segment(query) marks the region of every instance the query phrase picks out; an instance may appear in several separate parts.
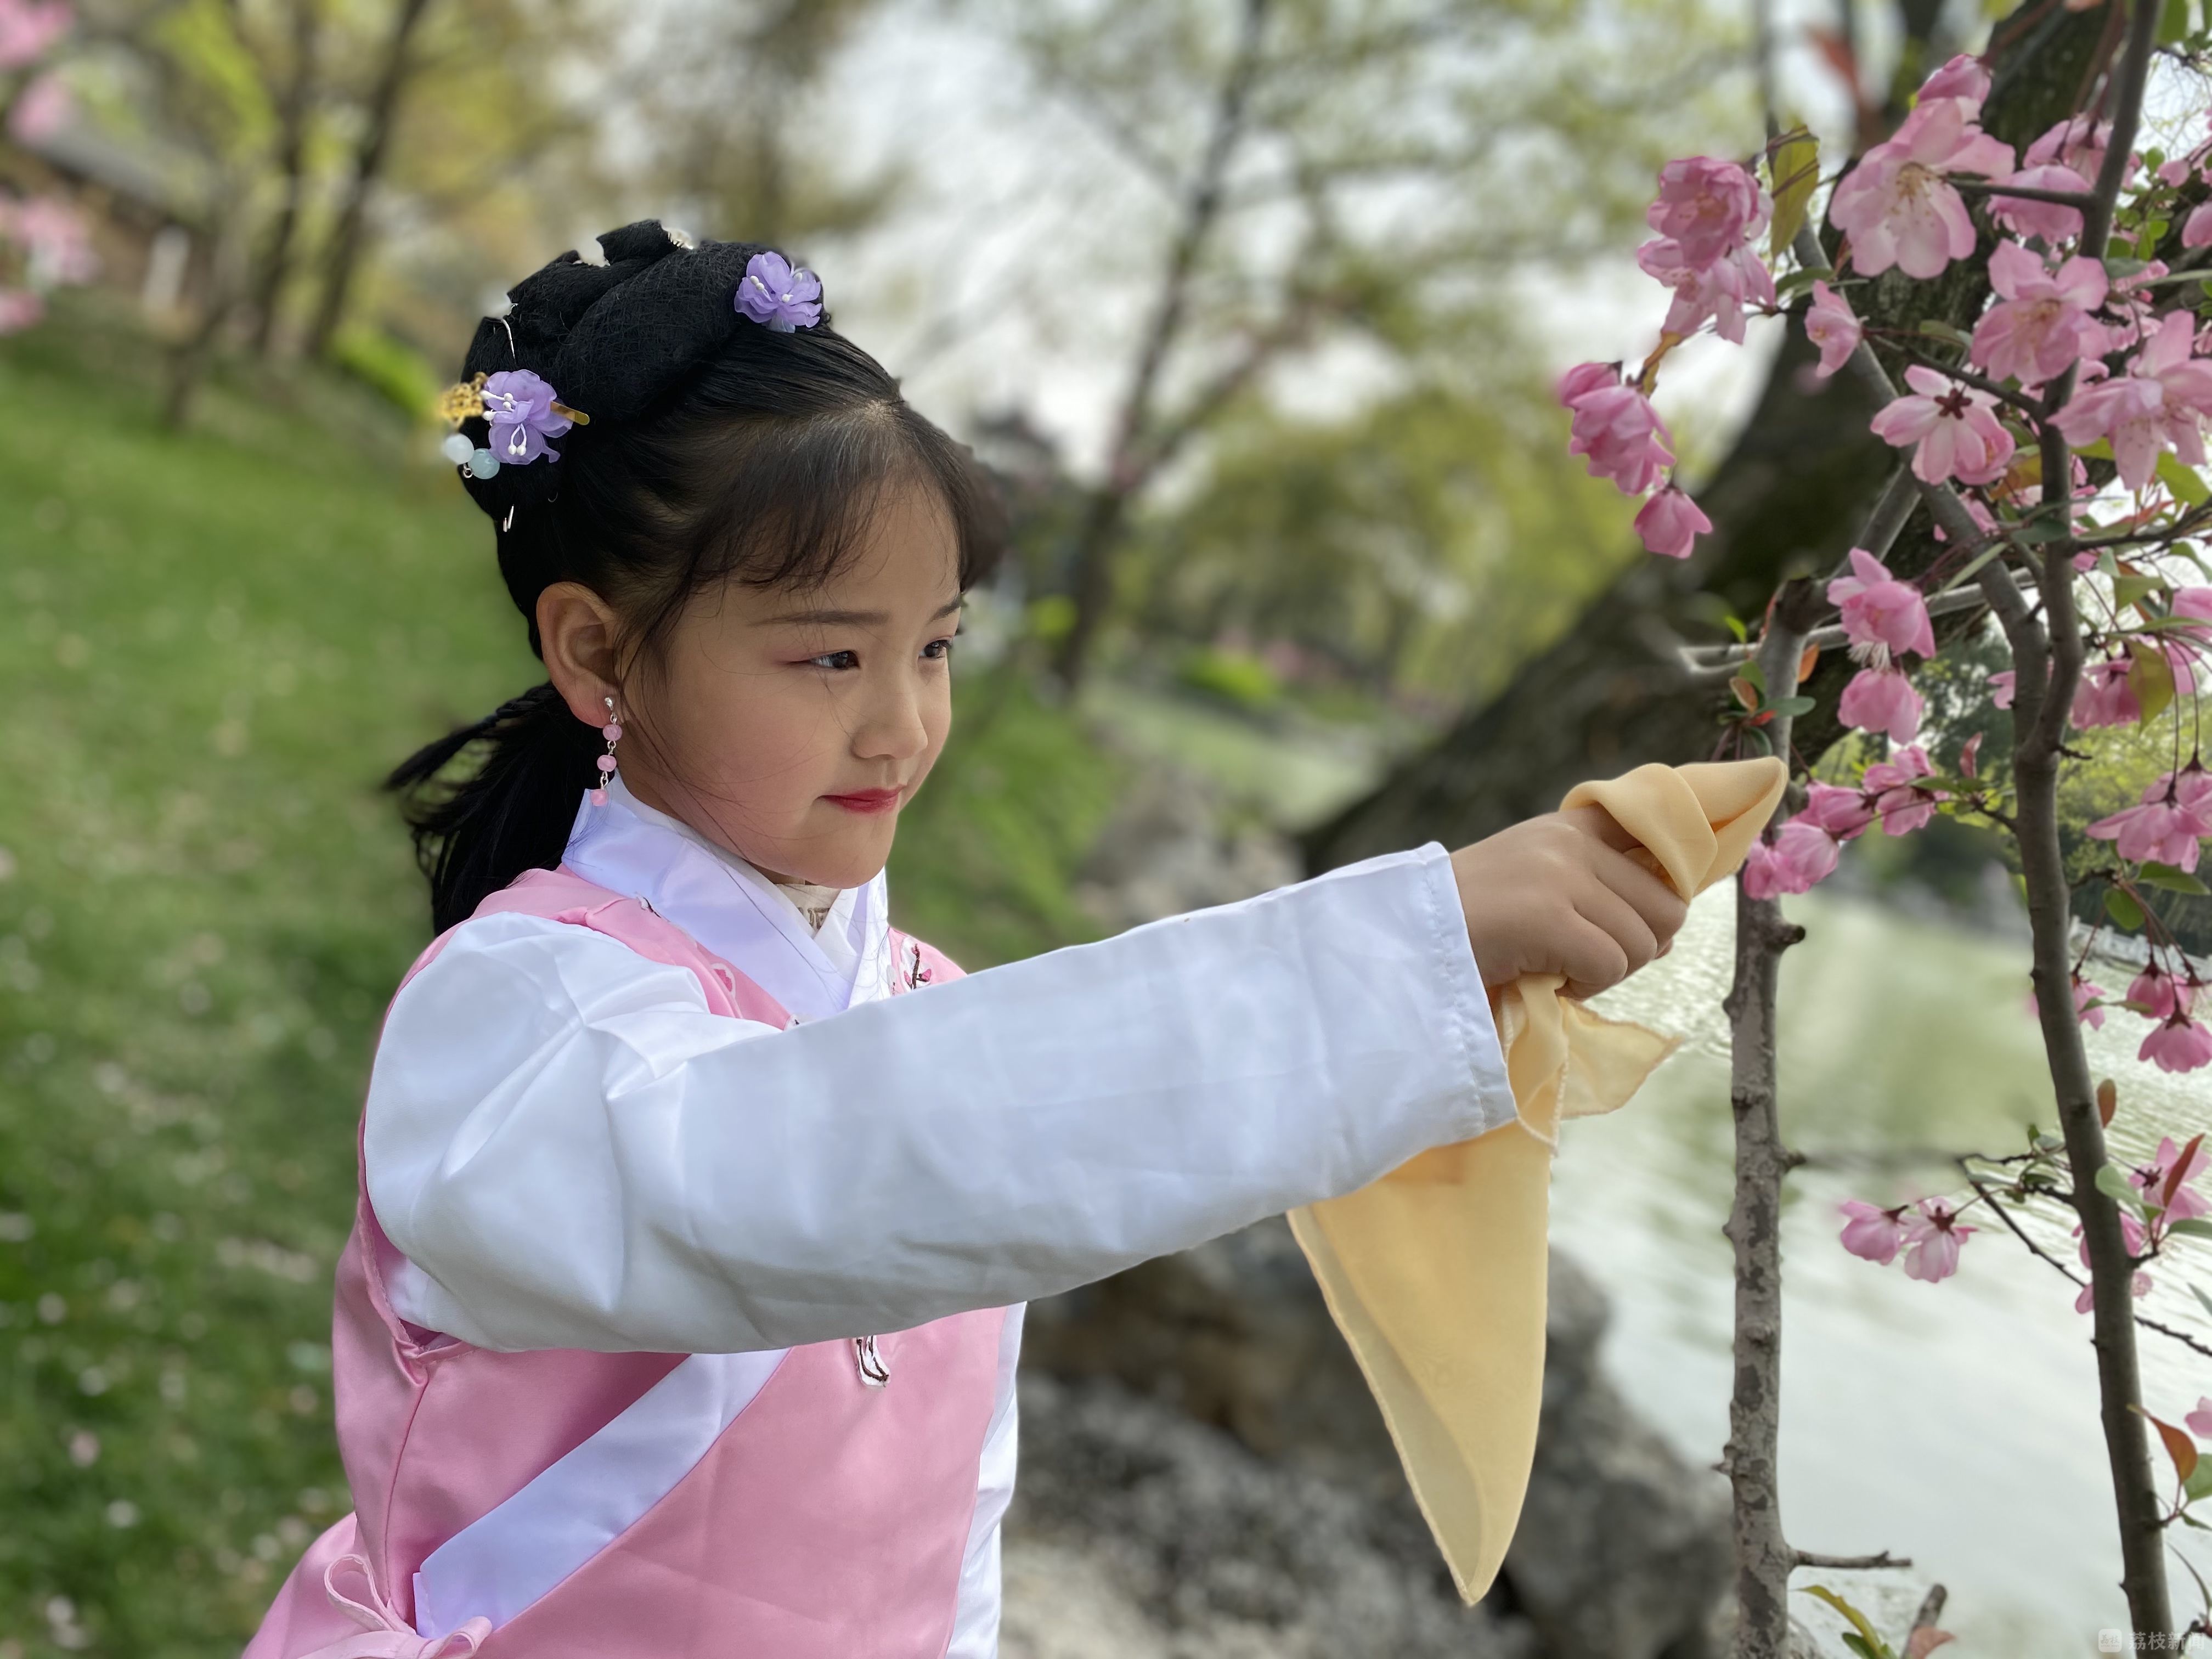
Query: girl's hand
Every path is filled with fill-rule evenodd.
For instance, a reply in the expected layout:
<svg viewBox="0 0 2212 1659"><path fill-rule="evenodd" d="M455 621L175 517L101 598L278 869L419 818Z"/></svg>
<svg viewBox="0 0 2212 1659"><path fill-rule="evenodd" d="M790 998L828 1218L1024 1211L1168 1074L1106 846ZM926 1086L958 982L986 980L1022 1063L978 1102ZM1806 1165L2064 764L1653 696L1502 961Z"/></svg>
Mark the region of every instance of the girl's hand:
<svg viewBox="0 0 2212 1659"><path fill-rule="evenodd" d="M1667 951L1687 913L1687 904L1648 861L1650 857L1601 807L1585 806L1532 818L1452 853L1451 859L1473 952L1486 985L1503 984L1527 972L1565 975L1564 994L1582 999L1615 984Z"/></svg>

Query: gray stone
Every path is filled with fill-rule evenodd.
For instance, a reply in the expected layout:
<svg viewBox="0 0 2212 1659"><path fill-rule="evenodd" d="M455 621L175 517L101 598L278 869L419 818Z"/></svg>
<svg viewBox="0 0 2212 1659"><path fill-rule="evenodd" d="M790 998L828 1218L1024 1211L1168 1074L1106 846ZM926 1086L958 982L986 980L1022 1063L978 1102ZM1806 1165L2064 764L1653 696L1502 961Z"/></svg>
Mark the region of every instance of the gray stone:
<svg viewBox="0 0 2212 1659"><path fill-rule="evenodd" d="M1338 1335L1285 1224L1277 1219L1033 1307L1025 1347L1024 1475L1007 1547L1096 1551L1122 1594L1163 1632L1238 1628L1274 1632L1273 1653L1301 1654L1326 1631L1339 1633L1339 1653L1426 1653L1433 1639L1463 1655L1514 1650L1564 1659L1707 1659L1713 1607L1728 1582L1725 1487L1717 1474L1691 1469L1630 1407L1598 1363L1607 1310L1601 1289L1567 1259L1553 1253L1543 1419L1528 1497L1499 1583L1468 1626L1363 1380ZM1375 1610L1377 1597L1400 1596L1409 1609L1399 1626Z"/></svg>

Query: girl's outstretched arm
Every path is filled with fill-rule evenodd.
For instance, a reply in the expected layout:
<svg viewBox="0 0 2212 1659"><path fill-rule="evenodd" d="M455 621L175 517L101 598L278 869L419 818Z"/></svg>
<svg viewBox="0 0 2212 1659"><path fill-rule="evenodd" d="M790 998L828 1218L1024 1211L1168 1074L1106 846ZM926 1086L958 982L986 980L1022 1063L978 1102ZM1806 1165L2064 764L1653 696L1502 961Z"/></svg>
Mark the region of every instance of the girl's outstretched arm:
<svg viewBox="0 0 2212 1659"><path fill-rule="evenodd" d="M512 914L469 922L395 1000L377 1056L365 1116L367 1186L380 1225L414 1266L403 1315L483 1346L696 1352L756 1350L902 1328L949 1314L1048 1295L1374 1179L1419 1152L1504 1124L1515 1109L1449 858L1433 842L1268 893L853 1009L785 1031L709 1013L696 979L587 929Z"/></svg>

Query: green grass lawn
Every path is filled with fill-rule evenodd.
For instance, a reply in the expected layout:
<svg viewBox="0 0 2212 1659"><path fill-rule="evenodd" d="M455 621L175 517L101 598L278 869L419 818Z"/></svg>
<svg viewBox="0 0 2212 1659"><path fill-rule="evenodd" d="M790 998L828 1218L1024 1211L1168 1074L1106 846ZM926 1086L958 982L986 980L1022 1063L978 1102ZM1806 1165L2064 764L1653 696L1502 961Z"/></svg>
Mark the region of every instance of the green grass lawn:
<svg viewBox="0 0 2212 1659"><path fill-rule="evenodd" d="M217 388L191 436L159 431L141 347L120 327L79 319L0 345L0 691L12 761L0 817L0 1655L234 1656L301 1545L348 1505L330 1425L329 1277L350 1221L358 1100L383 1003L427 933L427 900L394 811L374 781L398 756L539 677L492 563L488 528L428 450L349 388L310 381ZM1063 717L1004 680L963 690L963 728L907 822L891 876L898 919L975 966L1085 935L1066 878L1115 797L1117 776Z"/></svg>

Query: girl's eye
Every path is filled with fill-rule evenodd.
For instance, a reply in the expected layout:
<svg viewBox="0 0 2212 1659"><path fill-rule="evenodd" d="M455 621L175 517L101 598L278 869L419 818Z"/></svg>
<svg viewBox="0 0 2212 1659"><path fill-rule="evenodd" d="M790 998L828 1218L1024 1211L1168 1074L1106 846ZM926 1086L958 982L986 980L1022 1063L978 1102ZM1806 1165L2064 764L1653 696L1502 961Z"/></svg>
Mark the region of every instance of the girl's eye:
<svg viewBox="0 0 2212 1659"><path fill-rule="evenodd" d="M947 636L932 641L924 647L924 655L933 659L945 659L951 654L954 644L954 637Z"/></svg>
<svg viewBox="0 0 2212 1659"><path fill-rule="evenodd" d="M833 670L848 670L858 667L857 652L847 649L822 654L807 659L810 664Z"/></svg>

